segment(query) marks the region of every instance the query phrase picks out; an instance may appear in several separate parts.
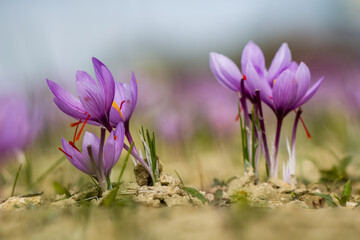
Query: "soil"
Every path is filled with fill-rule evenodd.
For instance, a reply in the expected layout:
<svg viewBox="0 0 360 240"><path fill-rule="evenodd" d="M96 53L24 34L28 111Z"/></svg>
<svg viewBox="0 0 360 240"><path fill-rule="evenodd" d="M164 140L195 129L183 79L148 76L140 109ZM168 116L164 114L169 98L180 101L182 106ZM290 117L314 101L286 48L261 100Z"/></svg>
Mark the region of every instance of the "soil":
<svg viewBox="0 0 360 240"><path fill-rule="evenodd" d="M271 179L267 182L256 184L256 180L252 170L248 169L244 176L231 181L228 186L216 186L205 192L201 192L208 200L204 203L184 190L183 186L179 179L162 172L159 183L152 186L140 186L135 183L123 183L119 188L116 197L122 203L111 207L104 207L103 203L111 191L101 194L98 188L88 184L82 188L70 191L72 197L59 196L55 199L47 199L41 192L35 195L11 197L3 201L0 205L0 239L116 239L121 236L125 239L265 239L318 239L322 238L331 239L357 239L360 233L360 217L358 205L360 198L357 194L353 195L345 207L331 207L320 197L313 194L326 191L316 184L307 187L303 185L292 186L278 179ZM358 193L356 183L354 192Z"/></svg>

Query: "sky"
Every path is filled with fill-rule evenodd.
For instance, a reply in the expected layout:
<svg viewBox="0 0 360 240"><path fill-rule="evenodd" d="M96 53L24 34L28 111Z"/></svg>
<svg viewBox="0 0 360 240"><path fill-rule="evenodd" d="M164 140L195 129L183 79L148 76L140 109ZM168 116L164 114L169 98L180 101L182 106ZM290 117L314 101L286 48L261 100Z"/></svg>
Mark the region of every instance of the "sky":
<svg viewBox="0 0 360 240"><path fill-rule="evenodd" d="M0 3L0 92L6 89L15 89L25 83L25 87L41 85L47 77L53 80L74 81L76 71L80 69L92 72L91 57L95 56L103 61L111 69L121 69L127 72L133 70L142 62L155 62L160 58L175 61L192 61L196 64L207 64L209 51L218 51L225 54L241 50L248 41L252 40L263 43L269 40L282 43L282 37L305 32L315 41L330 41L335 37L344 38L352 44L357 44L360 34L360 5L356 0L338 1L325 0L281 1L256 0L252 1L241 0L225 1L192 1L188 0L178 1L155 0L149 1L58 1L51 0L42 1L14 0Z"/></svg>

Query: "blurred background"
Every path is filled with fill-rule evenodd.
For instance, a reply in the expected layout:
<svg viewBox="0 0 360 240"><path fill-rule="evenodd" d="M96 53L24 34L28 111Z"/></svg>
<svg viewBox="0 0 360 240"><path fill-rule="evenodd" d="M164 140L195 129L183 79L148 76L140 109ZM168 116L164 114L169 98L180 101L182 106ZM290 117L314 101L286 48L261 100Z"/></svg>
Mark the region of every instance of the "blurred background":
<svg viewBox="0 0 360 240"><path fill-rule="evenodd" d="M137 76L140 94L137 108L132 119L132 131L135 138L141 125L156 132L160 158L169 173L175 168L193 185L204 187L215 177L226 178L241 174L242 166L239 123L234 120L237 114L237 97L219 84L212 75L208 63L209 52L215 51L226 55L239 64L243 47L251 40L258 44L264 52L268 66L283 41L289 44L294 60L305 62L310 68L313 82L325 75L325 80L316 95L303 108L303 117L314 139L308 140L302 128L298 128L297 156L300 177L308 181L319 181L319 168L328 168L347 155L353 156L353 170L360 164L358 152L360 113L360 2L356 0L333 1L325 0L312 1L308 0L292 2L286 0L274 1L261 0L253 1L238 0L226 1L195 1L185 0L176 3L164 0L142 1L30 1L19 0L0 3L0 96L20 96L25 99L21 105L26 105L30 128L28 145L21 145L32 157L34 175L38 175L62 155L57 149L61 136L71 139L73 130L68 126L74 120L63 114L52 101L52 95L46 85L45 78L57 82L75 95L75 75L77 70L84 70L94 76L91 60L93 56L101 60L112 72L116 81L129 82L132 70ZM73 179L86 178L67 162L62 165L52 177L67 184L76 184ZM289 137L294 116L290 114L286 121L282 137L282 159L287 160L285 137ZM2 185L10 182L17 165L14 161L2 169ZM267 126L271 140L275 125L272 114L268 111ZM132 174L129 170L128 177L131 181Z"/></svg>

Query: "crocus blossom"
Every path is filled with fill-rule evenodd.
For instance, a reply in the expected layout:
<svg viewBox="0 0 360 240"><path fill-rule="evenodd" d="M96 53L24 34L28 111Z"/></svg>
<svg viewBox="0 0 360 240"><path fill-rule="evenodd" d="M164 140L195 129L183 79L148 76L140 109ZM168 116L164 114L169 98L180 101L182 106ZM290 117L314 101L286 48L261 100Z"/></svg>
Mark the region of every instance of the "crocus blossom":
<svg viewBox="0 0 360 240"><path fill-rule="evenodd" d="M74 145L62 138L63 151L70 162L79 170L95 178L99 183L103 191L110 187L109 183L110 183L109 179L112 169L118 160L121 154L124 143L124 138L125 130L122 122L120 122L115 129L109 135L104 146L104 138L106 130L102 131L102 135L100 140L95 134L89 132L85 132L82 145L82 152Z"/></svg>
<svg viewBox="0 0 360 240"><path fill-rule="evenodd" d="M30 108L26 100L20 96L14 95L8 95L0 97L0 106L1 104L0 113L0 162L1 162L16 154L25 150L33 141L39 132L42 125L42 117L40 108L38 107L31 109Z"/></svg>
<svg viewBox="0 0 360 240"><path fill-rule="evenodd" d="M89 120L89 123L93 123L98 125L102 125L110 131L112 129L110 125L109 118L110 110L111 110L115 93L115 83L112 74L105 65L96 58L92 58L95 73L98 83L87 73L83 71L78 71L76 75L76 86L79 99L76 98L70 93L57 84L47 79L47 83L54 96L54 102L63 112L70 116L80 120Z"/></svg>
<svg viewBox="0 0 360 240"><path fill-rule="evenodd" d="M248 116L247 106L245 98L249 99L258 109L261 109L261 102L267 104L274 112L277 118L277 128L274 143L274 153L272 158L270 157L266 142L265 125L260 125L262 135L263 147L265 153L267 165L270 171L270 177L277 177L277 156L283 119L289 112L296 109L308 101L317 91L323 79L319 80L310 88L310 72L307 66L303 63L298 64L292 60L290 49L286 43L283 43L276 53L268 70L265 65L265 59L262 51L256 44L250 41L244 48L241 59L241 65L242 73L235 63L225 56L217 53L210 53L210 67L216 79L225 87L240 94L240 102L244 110L245 123L246 128L250 128Z"/></svg>

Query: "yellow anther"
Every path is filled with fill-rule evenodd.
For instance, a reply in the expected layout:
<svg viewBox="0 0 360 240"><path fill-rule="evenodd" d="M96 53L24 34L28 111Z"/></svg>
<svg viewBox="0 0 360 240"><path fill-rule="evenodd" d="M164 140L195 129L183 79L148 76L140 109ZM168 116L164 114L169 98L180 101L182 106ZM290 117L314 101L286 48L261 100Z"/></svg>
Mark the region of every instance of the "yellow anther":
<svg viewBox="0 0 360 240"><path fill-rule="evenodd" d="M122 119L123 119L123 115L120 109L120 108L115 101L114 101L112 105L112 107L114 107L119 113Z"/></svg>
<svg viewBox="0 0 360 240"><path fill-rule="evenodd" d="M278 80L276 79L273 80L273 85L275 85L275 82Z"/></svg>

